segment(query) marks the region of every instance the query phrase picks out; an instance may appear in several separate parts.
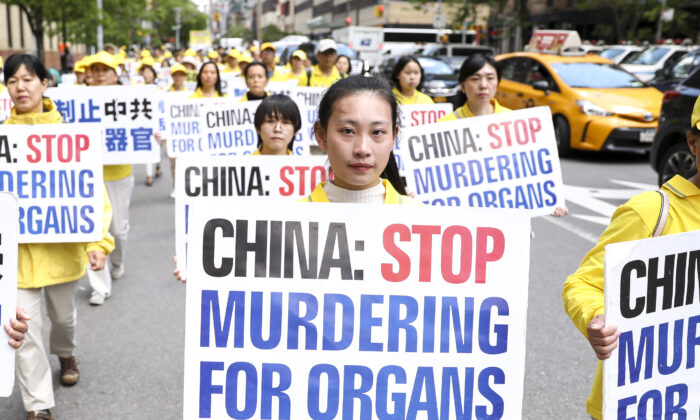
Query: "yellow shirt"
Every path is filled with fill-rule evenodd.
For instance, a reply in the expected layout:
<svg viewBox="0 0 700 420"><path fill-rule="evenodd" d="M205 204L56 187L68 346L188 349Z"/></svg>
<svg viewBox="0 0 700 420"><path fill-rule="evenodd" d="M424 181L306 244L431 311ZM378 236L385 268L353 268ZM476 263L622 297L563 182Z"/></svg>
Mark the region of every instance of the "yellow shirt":
<svg viewBox="0 0 700 420"><path fill-rule="evenodd" d="M426 104L433 104L434 102L431 97L417 90L414 90L414 95L411 97L407 97L397 88L393 88L392 90L396 98L399 105Z"/></svg>
<svg viewBox="0 0 700 420"><path fill-rule="evenodd" d="M201 88L197 88L193 94L188 97L191 98L206 98L206 95L205 97ZM222 94L220 95L217 91L214 97L225 97L228 95L226 94Z"/></svg>
<svg viewBox="0 0 700 420"><path fill-rule="evenodd" d="M98 242L86 243L40 243L20 244L18 248L18 268L17 287L22 289L31 288L37 288L79 280L84 274L88 261L87 252L100 251L108 255L114 248L114 239L108 232L112 216L112 208L106 190L103 186L103 199L102 240ZM48 124L61 123L62 118L55 105L48 97L42 101L47 112L16 115L14 107L4 124Z"/></svg>
<svg viewBox="0 0 700 420"><path fill-rule="evenodd" d="M300 83L303 78L305 84L305 82L306 78L306 74L305 70L303 71L299 74L298 75L294 73L294 72L290 70L286 75L286 79L284 80L297 80L298 83Z"/></svg>
<svg viewBox="0 0 700 420"><path fill-rule="evenodd" d="M282 82L288 80L286 72L282 72L275 69L271 77L269 77L268 81L271 82Z"/></svg>
<svg viewBox="0 0 700 420"><path fill-rule="evenodd" d="M390 182L386 179L380 179L385 188L385 197L384 204L422 204L420 201L398 193ZM310 195L299 201L308 202L330 202L325 192L324 187L326 180L317 185Z"/></svg>
<svg viewBox="0 0 700 420"><path fill-rule="evenodd" d="M653 191L647 191L632 198L616 210L609 225L600 237L597 244L587 254L576 272L569 277L564 284L562 295L566 311L580 332L587 337L587 326L595 315L604 314L604 266L605 246L609 244L653 237L652 236L660 211L661 203L660 195ZM696 230L700 229L700 189L689 181L677 175L662 186L669 196L670 206L668 218L662 234L672 234ZM587 400L587 412L599 420L602 416L602 362L599 360L591 394Z"/></svg>
<svg viewBox="0 0 700 420"><path fill-rule="evenodd" d="M317 65L312 68L311 73L311 83L309 84L306 72L306 70L303 74L299 80L298 86L324 87L328 87L336 81L342 78L340 73L334 65L331 72L330 76L325 76Z"/></svg>
<svg viewBox="0 0 700 420"><path fill-rule="evenodd" d="M458 108L453 112L445 115L437 121L440 122L449 121L464 118L474 117L474 115L468 106L468 103L465 103L462 107ZM511 111L511 110L503 106L495 99L491 99L490 101L494 108L494 113L499 113Z"/></svg>
<svg viewBox="0 0 700 420"><path fill-rule="evenodd" d="M234 67L230 67L227 63L226 65L223 69L222 72L227 73L238 73L240 72L240 68L238 66Z"/></svg>

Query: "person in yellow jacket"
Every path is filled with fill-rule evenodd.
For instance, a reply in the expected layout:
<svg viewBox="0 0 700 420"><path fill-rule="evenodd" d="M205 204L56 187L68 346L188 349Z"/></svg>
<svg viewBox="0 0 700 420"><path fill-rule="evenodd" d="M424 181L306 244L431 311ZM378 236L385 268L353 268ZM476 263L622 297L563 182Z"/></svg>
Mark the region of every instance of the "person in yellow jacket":
<svg viewBox="0 0 700 420"><path fill-rule="evenodd" d="M60 382L65 385L73 385L79 380L79 372L74 354L76 343L75 339L76 317L75 295L79 281L88 265L91 270L103 270L107 255L114 249L114 241L108 232L112 211L107 193L103 193L104 211L101 241L90 243L46 243L20 244L18 248L18 282L17 305L25 308L31 320L24 342L16 351L16 370L25 410L31 419L52 419L50 409L55 406L51 369L44 347L42 333L42 291L47 303L47 312L51 321L50 346L51 352L58 355L61 368ZM6 124L50 124L61 123L62 118L53 101L42 96L48 85L48 73L37 57L26 54L15 54L8 59L5 74L5 80L14 105Z"/></svg>
<svg viewBox="0 0 700 420"><path fill-rule="evenodd" d="M115 248L110 257L111 270L107 274L87 272L93 291L89 302L94 305L100 305L104 303L105 299L111 295L111 281L122 277L125 272L124 256L129 229L129 208L134 186L134 179L132 173L132 165L127 164L119 165L104 165L104 176L105 182L113 210L112 222L110 226L110 232L115 239ZM94 86L113 86L119 84L119 76L117 72L118 64L115 56L104 51L102 51L92 57L90 66L93 76Z"/></svg>
<svg viewBox="0 0 700 420"><path fill-rule="evenodd" d="M187 74L187 69L181 64L178 63L173 65L170 69L170 74L173 81L172 85L169 87L168 92L187 91L187 87L185 83L186 78Z"/></svg>
<svg viewBox="0 0 700 420"><path fill-rule="evenodd" d="M393 91L400 105L423 104L433 104L433 99L420 91L424 80L424 71L418 60L412 56L402 56L397 62L392 72L390 79L394 87Z"/></svg>
<svg viewBox="0 0 700 420"><path fill-rule="evenodd" d="M271 42L266 42L261 45L260 50L260 58L263 64L265 65L267 73L267 79L274 82L279 81L283 81L287 80L287 74L276 69L276 48Z"/></svg>
<svg viewBox="0 0 700 420"><path fill-rule="evenodd" d="M306 68L304 64L307 58L307 56L305 52L301 50L295 50L291 55L288 65L290 70L286 74L286 80L297 80L297 84L301 79L306 77Z"/></svg>
<svg viewBox="0 0 700 420"><path fill-rule="evenodd" d="M285 95L275 94L267 97L262 101L256 110L254 120L254 124L258 137L258 149L251 155L292 155L294 140L302 125L301 116L297 105L292 99Z"/></svg>
<svg viewBox="0 0 700 420"><path fill-rule="evenodd" d="M466 102L452 113L443 116L438 122L447 121L463 118L506 112L511 110L503 106L494 98L501 78L501 67L491 56L480 54L473 54L464 61L460 68L458 78L462 94L466 96ZM459 102L464 101L463 96Z"/></svg>
<svg viewBox="0 0 700 420"><path fill-rule="evenodd" d="M343 77L335 65L337 57L337 46L334 40L330 39L324 39L319 42L316 54L318 61L317 65L306 71L303 77L299 79L298 86L321 87L328 87L335 82Z"/></svg>
<svg viewBox="0 0 700 420"><path fill-rule="evenodd" d="M314 132L320 148L327 152L334 180L320 183L305 201L320 202L374 203L395 204L416 204L420 202L407 196L393 153L394 143L398 133L398 104L389 84L385 80L375 77L353 76L340 80L331 85L325 93L319 105L318 121L314 124Z"/></svg>
<svg viewBox="0 0 700 420"><path fill-rule="evenodd" d="M195 92L189 98L201 98L222 97L227 96L222 90L219 70L217 65L212 61L206 61L201 67L197 76L197 84Z"/></svg>
<svg viewBox="0 0 700 420"><path fill-rule="evenodd" d="M662 195L654 191L648 191L634 197L615 211L609 225L600 237L594 248L587 253L577 271L568 278L564 285L562 295L566 311L576 327L588 340L599 360L591 393L587 400L587 412L596 419L602 419L602 361L609 358L618 343L619 331L615 325L606 325L604 313L604 266L605 248L608 244L641 239L652 237L660 214ZM688 180L678 174L665 183L660 189L666 193L669 203L668 217L661 233L665 235L691 231L700 229L700 175L696 174ZM700 98L697 98L691 118L691 127L686 136L686 141L692 154L697 157L695 164L700 171L700 161L697 156L700 145Z"/></svg>
<svg viewBox="0 0 700 420"><path fill-rule="evenodd" d="M244 74L246 84L248 91L241 97L240 102L259 100L266 98L268 95L265 89L268 82L266 68L264 64L260 62L253 62L245 67Z"/></svg>
<svg viewBox="0 0 700 420"><path fill-rule="evenodd" d="M240 69L238 65L238 60L241 55L239 51L233 48L226 54L225 58L226 64L222 71L222 72L227 73L239 73Z"/></svg>

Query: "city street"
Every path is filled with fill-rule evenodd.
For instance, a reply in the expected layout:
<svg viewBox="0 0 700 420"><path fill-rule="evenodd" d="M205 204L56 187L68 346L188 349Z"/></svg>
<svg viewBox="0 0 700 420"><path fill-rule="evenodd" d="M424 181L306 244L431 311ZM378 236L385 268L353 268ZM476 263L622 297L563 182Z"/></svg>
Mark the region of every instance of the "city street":
<svg viewBox="0 0 700 420"><path fill-rule="evenodd" d="M58 359L52 356L56 404L54 414L57 419L133 419L178 418L182 416L183 384L185 286L173 279L174 227L173 200L169 198L170 180L167 159L163 159L164 178L157 180L153 187L145 187L144 167L135 167L136 186L131 205L131 229L128 243L125 276L114 282L113 295L102 307L89 307L88 302L87 281L83 278L78 299L78 357L81 374L80 383L69 389L58 384ZM576 267L604 228L604 224L611 211L639 189L655 187L656 176L643 156L591 154L563 160L562 165L570 215L564 218L543 217L533 220L528 318L526 371L523 413L524 419L589 419L585 412L585 401L591 386L596 359L586 340L579 334L564 311L561 296L562 283ZM17 383L13 395L7 399L0 399L0 416L3 420L23 419L25 415Z"/></svg>

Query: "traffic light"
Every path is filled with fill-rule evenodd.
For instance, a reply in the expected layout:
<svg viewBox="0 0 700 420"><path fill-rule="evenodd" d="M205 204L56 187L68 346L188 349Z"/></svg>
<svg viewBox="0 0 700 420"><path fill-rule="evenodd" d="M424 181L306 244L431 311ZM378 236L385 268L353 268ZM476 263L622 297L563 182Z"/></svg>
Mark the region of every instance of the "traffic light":
<svg viewBox="0 0 700 420"><path fill-rule="evenodd" d="M352 23L352 18L349 16L345 18L345 21L346 25L351 25Z"/></svg>
<svg viewBox="0 0 700 420"><path fill-rule="evenodd" d="M375 7L375 16L378 17L383 17L384 9L384 5L378 5L376 6Z"/></svg>

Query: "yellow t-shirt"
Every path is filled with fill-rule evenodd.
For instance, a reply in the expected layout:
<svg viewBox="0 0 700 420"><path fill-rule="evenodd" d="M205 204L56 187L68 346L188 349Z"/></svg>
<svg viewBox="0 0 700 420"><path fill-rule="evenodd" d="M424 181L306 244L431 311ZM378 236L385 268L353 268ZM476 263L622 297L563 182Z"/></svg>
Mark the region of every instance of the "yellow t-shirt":
<svg viewBox="0 0 700 420"><path fill-rule="evenodd" d="M610 224L601 235L597 243L584 258L576 272L568 277L563 288L562 296L567 313L577 328L583 335L587 337L587 326L596 315L604 314L604 267L605 247L609 244L652 237L659 215L661 206L661 196L654 191L647 191L632 198L626 203L618 208L612 216ZM677 175L662 186L669 196L670 205L668 218L663 231L664 235L691 231L700 229L700 214L697 210L700 206L700 188L681 176ZM602 418L602 361L598 361L596 373L591 393L587 400L587 412L596 419Z"/></svg>
<svg viewBox="0 0 700 420"><path fill-rule="evenodd" d="M467 118L474 117L474 115L468 106L468 103L465 103L462 107L458 108L453 112L444 116L437 121L440 122L449 121L463 118ZM494 108L494 113L499 113L512 111L504 106L502 106L495 98L490 101Z"/></svg>
<svg viewBox="0 0 700 420"><path fill-rule="evenodd" d="M417 90L414 91L414 95L411 97L407 97L396 87L392 89L399 105L426 104L433 104L434 102L431 97Z"/></svg>
<svg viewBox="0 0 700 420"><path fill-rule="evenodd" d="M238 66L231 68L227 63L226 65L222 70L222 72L227 73L238 73L240 72L240 68Z"/></svg>
<svg viewBox="0 0 700 420"><path fill-rule="evenodd" d="M298 86L327 87L343 77L342 76L335 66L333 66L331 73L329 76L324 75L321 71L317 64L312 68L311 73L311 81L309 84L306 71L303 74L299 80Z"/></svg>
<svg viewBox="0 0 700 420"><path fill-rule="evenodd" d="M191 98L206 98L206 96L204 96L203 91L202 92L201 88L197 88L193 94L188 97ZM217 91L215 97L225 97L228 95L226 94L222 94L220 95Z"/></svg>

